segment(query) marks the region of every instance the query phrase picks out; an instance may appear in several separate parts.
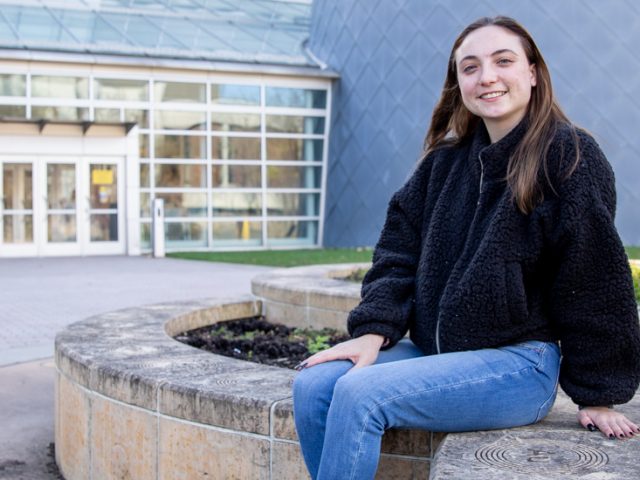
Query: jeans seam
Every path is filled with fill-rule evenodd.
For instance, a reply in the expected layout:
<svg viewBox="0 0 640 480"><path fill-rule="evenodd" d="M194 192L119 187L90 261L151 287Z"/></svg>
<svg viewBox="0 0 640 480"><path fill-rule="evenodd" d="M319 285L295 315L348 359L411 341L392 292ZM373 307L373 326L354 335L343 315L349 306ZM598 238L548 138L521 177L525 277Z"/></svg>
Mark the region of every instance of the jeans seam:
<svg viewBox="0 0 640 480"><path fill-rule="evenodd" d="M359 435L358 446L355 456L351 473L349 477L350 480L354 480L355 470L360 453L362 444L362 438L372 412L375 410L388 403L403 397L427 392L441 388L448 388L484 382L484 381L497 379L521 373L527 370L537 369L534 367L528 366L518 370L500 375L487 376L473 381L465 381L444 385L435 386L425 389L408 393L400 394L388 399L383 402L377 403L368 410L365 414L365 421Z"/></svg>

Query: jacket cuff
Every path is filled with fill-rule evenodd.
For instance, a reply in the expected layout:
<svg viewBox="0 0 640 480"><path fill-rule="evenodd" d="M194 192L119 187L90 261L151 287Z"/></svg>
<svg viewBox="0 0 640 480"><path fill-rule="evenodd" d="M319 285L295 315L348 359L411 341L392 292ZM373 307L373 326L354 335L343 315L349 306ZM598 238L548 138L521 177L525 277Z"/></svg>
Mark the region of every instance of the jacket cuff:
<svg viewBox="0 0 640 480"><path fill-rule="evenodd" d="M367 334L375 334L383 336L385 340L381 348L383 351L392 347L403 337L395 329L387 324L381 323L368 323L359 326L351 330L350 334L353 339Z"/></svg>

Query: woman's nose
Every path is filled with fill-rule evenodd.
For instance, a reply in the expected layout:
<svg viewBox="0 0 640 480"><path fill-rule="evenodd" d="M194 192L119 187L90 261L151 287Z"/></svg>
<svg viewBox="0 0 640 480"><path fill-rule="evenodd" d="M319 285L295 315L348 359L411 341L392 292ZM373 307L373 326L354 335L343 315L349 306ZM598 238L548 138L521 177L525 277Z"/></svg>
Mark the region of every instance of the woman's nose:
<svg viewBox="0 0 640 480"><path fill-rule="evenodd" d="M479 80L480 84L485 85L495 83L497 80L497 75L494 69L490 67L485 67L481 69L481 74Z"/></svg>

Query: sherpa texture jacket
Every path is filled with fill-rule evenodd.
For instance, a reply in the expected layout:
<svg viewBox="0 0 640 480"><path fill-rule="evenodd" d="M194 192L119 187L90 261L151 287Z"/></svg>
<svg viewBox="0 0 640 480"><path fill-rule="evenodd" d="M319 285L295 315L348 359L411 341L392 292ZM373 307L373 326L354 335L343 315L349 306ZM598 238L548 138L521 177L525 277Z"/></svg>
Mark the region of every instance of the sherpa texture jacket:
<svg viewBox="0 0 640 480"><path fill-rule="evenodd" d="M391 347L409 331L412 341L427 355L502 346L528 340L560 341L563 356L560 378L561 386L574 402L583 405L608 405L629 402L640 384L640 332L629 263L614 225L615 195L613 171L593 137L579 130L580 162L568 179L561 180L576 152L570 126L559 126L548 154L549 176L555 189L551 189L541 173L540 180L545 187L544 200L527 216L517 209L505 180L508 159L527 129L523 121L501 140L492 145L482 122L471 140L461 145L438 148L422 160L407 183L392 196L382 233L374 251L373 265L363 281L361 303L349 314L348 327L353 338L372 332L386 337Z"/></svg>

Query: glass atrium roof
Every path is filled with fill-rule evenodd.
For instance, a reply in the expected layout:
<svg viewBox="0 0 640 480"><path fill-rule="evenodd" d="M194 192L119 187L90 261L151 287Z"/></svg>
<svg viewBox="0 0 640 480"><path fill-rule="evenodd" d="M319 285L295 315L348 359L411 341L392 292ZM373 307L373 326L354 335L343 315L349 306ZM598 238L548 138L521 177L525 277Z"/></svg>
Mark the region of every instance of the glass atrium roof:
<svg viewBox="0 0 640 480"><path fill-rule="evenodd" d="M303 66L316 66L303 52L302 42L308 37L310 25L311 0L0 0L0 48L96 54L108 54L150 57Z"/></svg>

